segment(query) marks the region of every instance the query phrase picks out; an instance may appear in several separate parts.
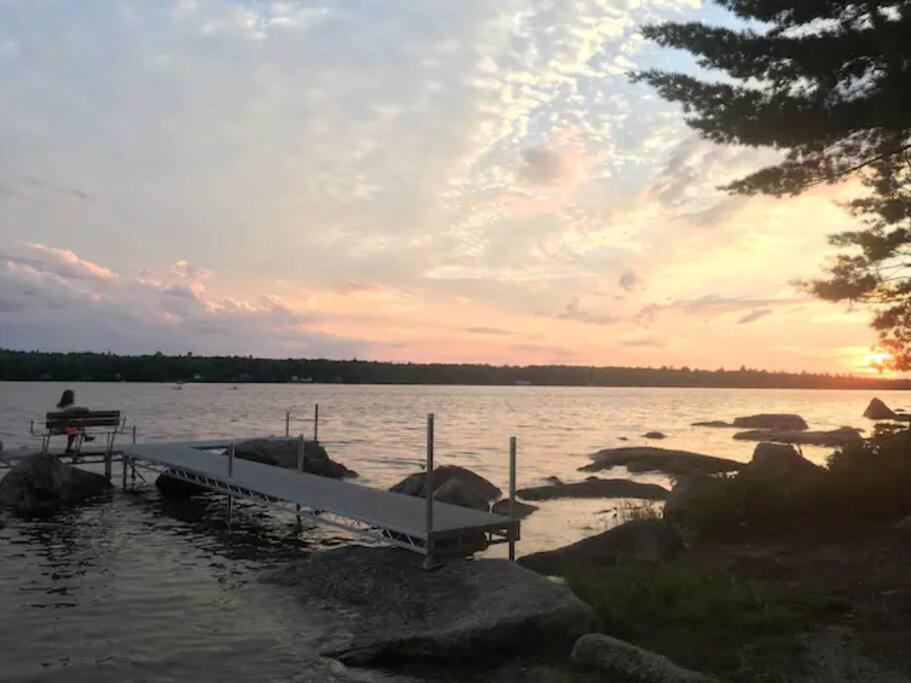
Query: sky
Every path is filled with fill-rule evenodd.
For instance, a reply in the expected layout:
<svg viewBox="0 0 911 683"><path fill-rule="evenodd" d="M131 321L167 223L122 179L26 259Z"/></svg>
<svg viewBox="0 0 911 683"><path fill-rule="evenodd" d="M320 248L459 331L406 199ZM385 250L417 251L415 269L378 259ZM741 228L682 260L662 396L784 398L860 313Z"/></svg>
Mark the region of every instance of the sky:
<svg viewBox="0 0 911 683"><path fill-rule="evenodd" d="M628 78L638 68L694 69L689 57L645 42L641 25L666 19L732 23L721 9L700 0L342 0L270 2L254 0L0 0L0 348L293 356L419 361L757 368L838 372L865 372L874 340L866 312L812 300L794 283L818 275L832 252L825 237L854 224L837 202L857 191L854 187L823 187L798 198L734 197L716 188L778 158L773 150L717 146L699 139L685 124L681 110Z"/></svg>

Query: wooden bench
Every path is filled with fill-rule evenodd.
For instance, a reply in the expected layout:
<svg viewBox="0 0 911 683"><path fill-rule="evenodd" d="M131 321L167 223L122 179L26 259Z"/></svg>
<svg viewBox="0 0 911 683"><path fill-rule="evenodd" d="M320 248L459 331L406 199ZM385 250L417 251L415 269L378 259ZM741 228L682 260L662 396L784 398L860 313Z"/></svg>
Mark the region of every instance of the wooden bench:
<svg viewBox="0 0 911 683"><path fill-rule="evenodd" d="M42 453L48 453L51 437L61 435L77 435L72 453L73 463L77 462L86 435L92 436L97 435L105 437L104 451L106 466L106 474L109 474L109 467L110 457L116 435L122 431L125 424L125 419L119 410L105 410L101 411L85 410L74 410L70 411L56 411L48 412L45 417L44 430L39 434L42 438Z"/></svg>

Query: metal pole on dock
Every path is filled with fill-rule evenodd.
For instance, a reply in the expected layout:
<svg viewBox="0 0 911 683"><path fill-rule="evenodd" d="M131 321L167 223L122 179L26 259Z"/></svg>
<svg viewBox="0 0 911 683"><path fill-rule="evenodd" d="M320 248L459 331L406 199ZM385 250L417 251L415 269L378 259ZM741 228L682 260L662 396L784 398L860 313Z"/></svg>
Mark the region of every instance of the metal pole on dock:
<svg viewBox="0 0 911 683"><path fill-rule="evenodd" d="M131 482L135 482L136 474L136 468L134 462L130 460L131 472ZM137 442L137 426L134 424L132 427L132 443L134 446Z"/></svg>
<svg viewBox="0 0 911 683"><path fill-rule="evenodd" d="M291 411L287 409L285 419L285 437L288 438L290 437L290 427Z"/></svg>
<svg viewBox="0 0 911 683"><path fill-rule="evenodd" d="M318 443L318 437L319 415L319 404L317 403L314 410L314 441Z"/></svg>
<svg viewBox="0 0 911 683"><path fill-rule="evenodd" d="M515 436L511 436L509 443L509 503L508 507L509 517L514 520L515 516L516 476L516 462L517 440ZM509 561L515 561L515 532L511 529L509 533Z"/></svg>
<svg viewBox="0 0 911 683"><path fill-rule="evenodd" d="M235 452L235 442L233 441L229 444L228 455L228 479L230 484L233 477L233 471ZM228 523L230 526L233 512L233 495L229 494L227 501L227 515Z"/></svg>
<svg viewBox="0 0 911 683"><path fill-rule="evenodd" d="M424 562L425 569L429 569L434 565L433 554L433 543L432 534L433 530L434 468L434 413L428 413L427 419L426 462L425 478L426 494L426 540L425 544L426 554Z"/></svg>
<svg viewBox="0 0 911 683"><path fill-rule="evenodd" d="M300 434L297 441L297 472L304 472L304 455L305 451L304 438L303 434ZM300 504L296 504L297 520L299 525L301 521L300 514L301 507Z"/></svg>

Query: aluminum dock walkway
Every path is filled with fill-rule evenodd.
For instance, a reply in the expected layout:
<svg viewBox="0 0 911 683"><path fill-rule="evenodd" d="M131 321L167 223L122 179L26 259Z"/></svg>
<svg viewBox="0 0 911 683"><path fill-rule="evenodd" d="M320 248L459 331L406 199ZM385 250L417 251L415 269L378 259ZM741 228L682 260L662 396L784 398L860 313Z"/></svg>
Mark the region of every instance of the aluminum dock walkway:
<svg viewBox="0 0 911 683"><path fill-rule="evenodd" d="M214 440L202 442L170 442L123 445L118 449L122 455L125 473L129 463L152 469L217 492L283 507L292 506L295 513L306 516L319 523L330 524L426 555L425 563L431 566L436 556L475 550L490 544L508 542L511 547L519 537L519 521L510 517L409 496L211 452L206 449L231 448L231 441Z"/></svg>

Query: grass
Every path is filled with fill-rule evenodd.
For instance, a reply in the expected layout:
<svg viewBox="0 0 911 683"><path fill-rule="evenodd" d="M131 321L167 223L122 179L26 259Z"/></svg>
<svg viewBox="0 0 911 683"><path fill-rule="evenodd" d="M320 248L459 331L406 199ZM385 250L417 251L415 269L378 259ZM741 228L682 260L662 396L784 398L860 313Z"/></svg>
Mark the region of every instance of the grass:
<svg viewBox="0 0 911 683"><path fill-rule="evenodd" d="M658 565L631 564L607 569L572 567L565 572L566 584L583 600L593 606L601 618L607 633L661 653L686 666L747 680L769 680L763 672L768 671L772 660L786 661L791 668L797 665L802 647L800 637L823 611L831 611L833 604L823 593L805 588L781 590L760 582L740 579L724 569L707 575L682 564Z"/></svg>

